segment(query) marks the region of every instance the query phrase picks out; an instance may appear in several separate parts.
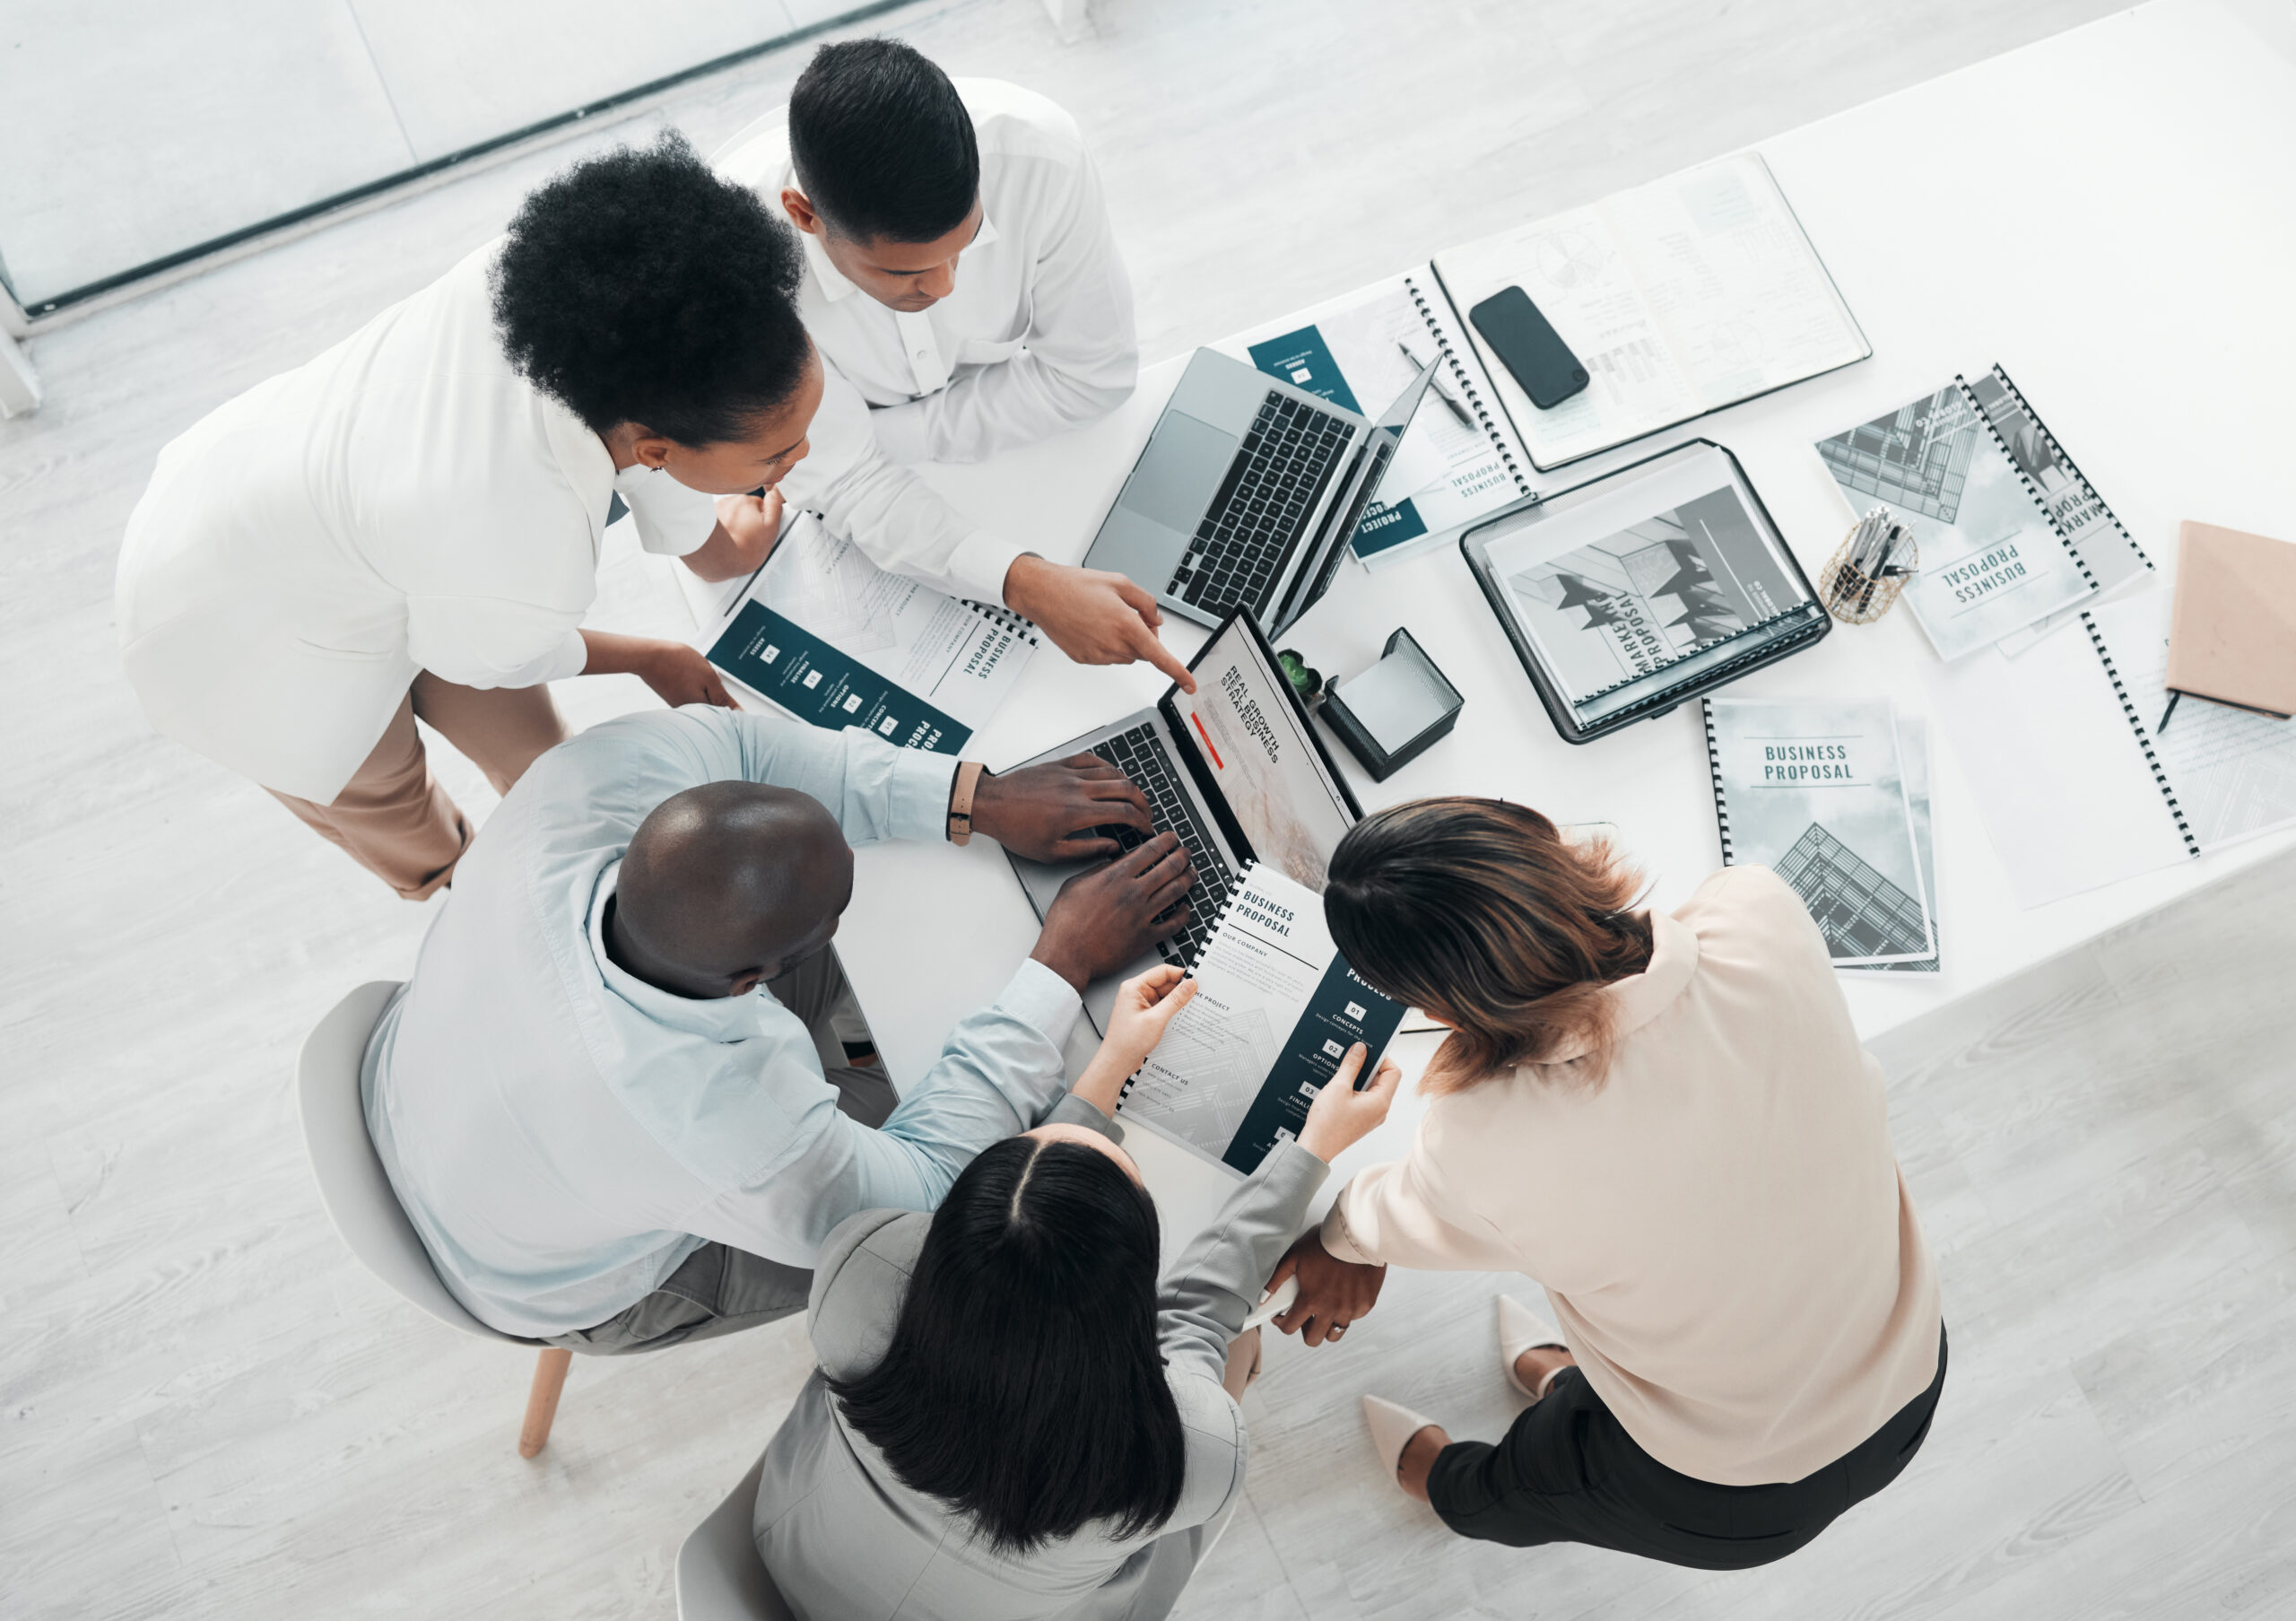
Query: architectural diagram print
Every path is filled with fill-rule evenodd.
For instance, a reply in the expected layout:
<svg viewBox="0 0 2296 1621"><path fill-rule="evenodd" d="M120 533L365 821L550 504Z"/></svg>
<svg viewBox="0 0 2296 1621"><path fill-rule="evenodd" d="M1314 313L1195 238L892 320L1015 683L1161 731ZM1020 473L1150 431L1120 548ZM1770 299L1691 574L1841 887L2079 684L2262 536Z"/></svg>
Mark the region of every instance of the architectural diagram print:
<svg viewBox="0 0 2296 1621"><path fill-rule="evenodd" d="M1696 651L1774 617L1795 601L1735 491L1726 487L1670 508L1606 538L1508 575L1522 618L1576 702L1663 668Z"/></svg>

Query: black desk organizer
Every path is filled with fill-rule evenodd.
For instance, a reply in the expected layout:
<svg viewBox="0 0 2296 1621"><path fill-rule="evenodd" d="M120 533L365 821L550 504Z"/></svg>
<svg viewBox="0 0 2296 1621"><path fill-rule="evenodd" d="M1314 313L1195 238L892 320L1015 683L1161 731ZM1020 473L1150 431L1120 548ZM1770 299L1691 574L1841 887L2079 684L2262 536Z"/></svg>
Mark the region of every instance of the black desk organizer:
<svg viewBox="0 0 2296 1621"><path fill-rule="evenodd" d="M1333 684L1318 711L1374 780L1384 780L1453 729L1464 703L1463 696L1405 628L1398 628L1387 641L1378 665L1398 657L1413 661L1440 702L1440 714L1392 753L1383 746L1345 702L1340 688L1346 684Z"/></svg>

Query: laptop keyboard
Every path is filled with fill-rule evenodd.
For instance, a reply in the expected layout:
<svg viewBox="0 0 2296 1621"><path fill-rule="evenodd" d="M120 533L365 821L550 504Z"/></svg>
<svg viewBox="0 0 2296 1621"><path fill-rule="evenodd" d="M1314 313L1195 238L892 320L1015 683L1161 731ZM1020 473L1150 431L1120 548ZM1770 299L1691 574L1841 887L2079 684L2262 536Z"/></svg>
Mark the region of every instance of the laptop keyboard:
<svg viewBox="0 0 2296 1621"><path fill-rule="evenodd" d="M1344 422L1279 391L1270 391L1165 592L1218 617L1239 605L1252 605L1255 613L1273 581L1281 578L1326 484L1349 446L1349 430Z"/></svg>
<svg viewBox="0 0 2296 1621"><path fill-rule="evenodd" d="M1195 868L1195 880L1187 897L1192 911L1187 926L1157 947L1166 961L1186 967L1195 963L1226 904L1234 877L1219 849L1202 824L1192 801L1181 791L1177 766L1154 725L1146 722L1101 742L1093 751L1123 771L1148 799L1154 832L1176 832ZM1125 824L1109 824L1094 831L1116 839L1126 852L1146 842L1150 836Z"/></svg>

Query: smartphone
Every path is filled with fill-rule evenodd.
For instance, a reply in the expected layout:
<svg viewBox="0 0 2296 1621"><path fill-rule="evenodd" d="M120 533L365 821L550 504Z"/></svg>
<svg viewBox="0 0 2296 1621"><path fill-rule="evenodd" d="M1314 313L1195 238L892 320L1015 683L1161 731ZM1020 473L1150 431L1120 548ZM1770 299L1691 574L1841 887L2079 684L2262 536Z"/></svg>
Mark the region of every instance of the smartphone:
<svg viewBox="0 0 2296 1621"><path fill-rule="evenodd" d="M1509 285L1472 308L1468 318L1539 410L1550 409L1587 388L1589 374L1521 287Z"/></svg>

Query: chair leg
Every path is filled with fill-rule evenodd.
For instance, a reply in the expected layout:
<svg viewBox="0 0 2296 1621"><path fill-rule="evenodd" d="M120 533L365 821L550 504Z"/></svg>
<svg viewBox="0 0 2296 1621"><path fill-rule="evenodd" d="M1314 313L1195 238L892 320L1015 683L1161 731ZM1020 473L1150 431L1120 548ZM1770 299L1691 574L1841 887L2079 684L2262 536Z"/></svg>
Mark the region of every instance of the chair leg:
<svg viewBox="0 0 2296 1621"><path fill-rule="evenodd" d="M543 1450L548 1441L573 1353L567 1349L548 1346L539 1353L517 1449L521 1458L532 1459Z"/></svg>

